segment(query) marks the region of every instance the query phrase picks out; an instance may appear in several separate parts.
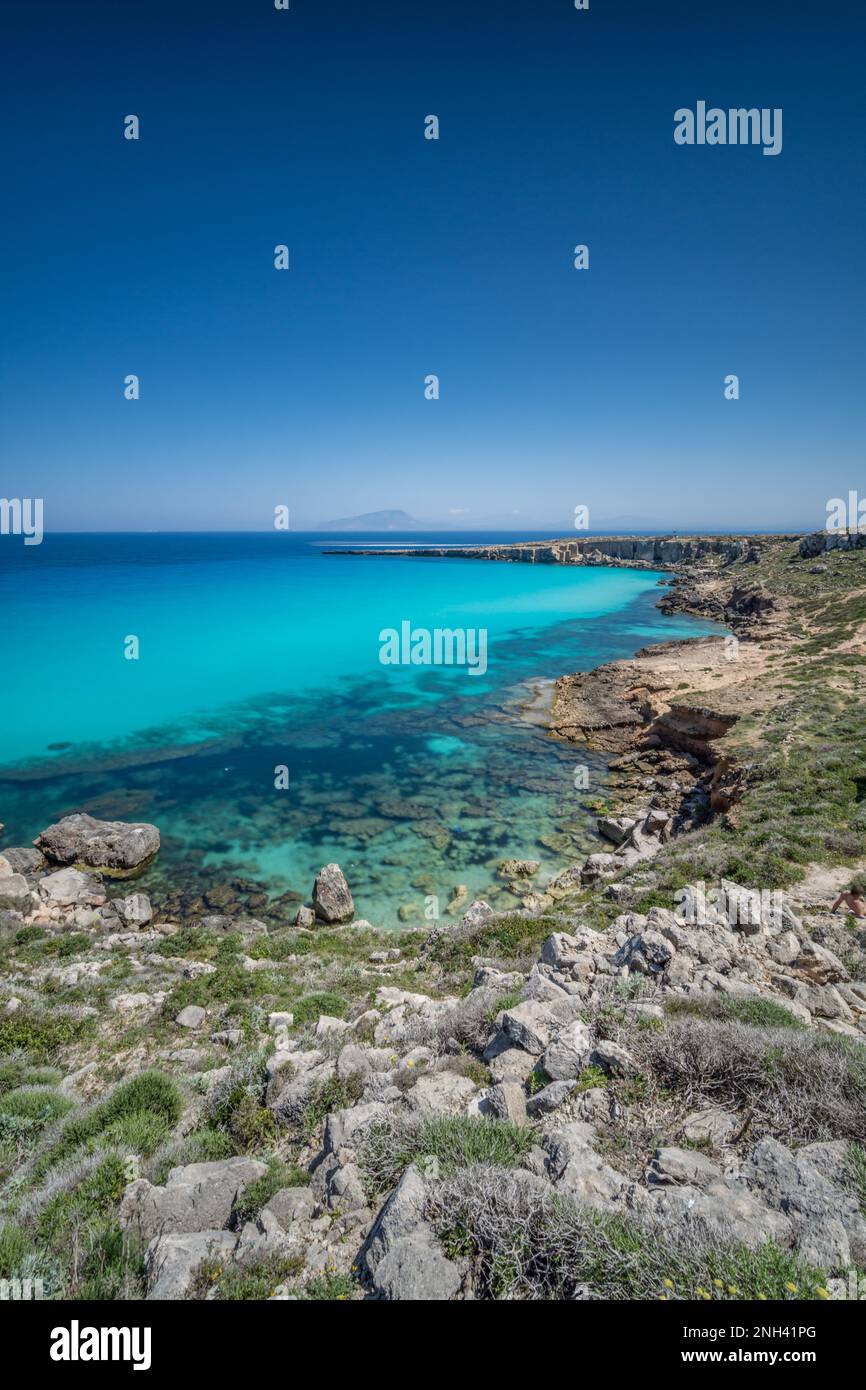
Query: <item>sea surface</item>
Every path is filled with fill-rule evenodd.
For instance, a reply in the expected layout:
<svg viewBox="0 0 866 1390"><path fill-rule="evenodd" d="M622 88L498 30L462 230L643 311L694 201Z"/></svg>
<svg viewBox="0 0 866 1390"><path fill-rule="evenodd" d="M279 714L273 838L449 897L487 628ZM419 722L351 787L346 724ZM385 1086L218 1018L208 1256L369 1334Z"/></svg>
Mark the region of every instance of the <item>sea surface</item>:
<svg viewBox="0 0 866 1390"><path fill-rule="evenodd" d="M435 900L444 919L457 886L512 902L495 869L505 857L540 859L539 881L593 846L591 801L603 794L606 759L551 738L530 714L545 680L629 655L648 642L719 630L697 618L664 618L656 609L662 575L656 572L324 553L356 542L397 544L397 535L197 534L47 535L41 546L25 547L19 537L0 537L0 588L4 625L0 736L0 816L3 845L28 843L47 823L70 811L157 823L164 839L159 859L139 882L168 910L275 908L278 915L309 895L318 868L336 859L350 880L359 914L381 925L425 921ZM487 632L487 670L471 676L467 667L382 665L380 634L408 621L413 629L460 628ZM411 533L405 544L533 539L525 533L447 536Z"/></svg>

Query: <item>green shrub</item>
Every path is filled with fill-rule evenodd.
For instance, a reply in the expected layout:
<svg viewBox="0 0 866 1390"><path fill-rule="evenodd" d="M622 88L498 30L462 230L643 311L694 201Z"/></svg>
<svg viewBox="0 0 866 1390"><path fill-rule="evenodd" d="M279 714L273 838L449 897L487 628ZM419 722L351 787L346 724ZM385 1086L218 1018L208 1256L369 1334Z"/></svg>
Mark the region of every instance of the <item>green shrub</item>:
<svg viewBox="0 0 866 1390"><path fill-rule="evenodd" d="M452 1116L434 1116L417 1122L391 1118L372 1125L360 1147L359 1161L369 1192L377 1194L387 1191L396 1185L406 1168L414 1161L426 1168L434 1161L438 1175L445 1176L478 1163L507 1168L516 1166L536 1139L530 1128L519 1128L504 1121L456 1115Z"/></svg>
<svg viewBox="0 0 866 1390"><path fill-rule="evenodd" d="M90 1017L77 1017L73 1014L60 1012L56 1010L43 1010L27 1005L10 1014L4 1014L0 1019L0 1055L21 1051L28 1053L34 1060L41 1061L55 1057L58 1052L71 1043L79 1041L95 1032L94 1019Z"/></svg>
<svg viewBox="0 0 866 1390"><path fill-rule="evenodd" d="M358 1285L355 1279L350 1275L330 1273L311 1280L303 1289L300 1295L302 1299L310 1301L349 1301L358 1291Z"/></svg>
<svg viewBox="0 0 866 1390"><path fill-rule="evenodd" d="M342 1019L346 1015L348 1004L344 997L330 990L305 994L292 1005L295 1028L300 1028L316 1022L322 1014Z"/></svg>
<svg viewBox="0 0 866 1390"><path fill-rule="evenodd" d="M736 1020L750 1026L803 1029L806 1025L781 1003L756 996L717 993L707 997L694 996L672 999L666 1003L666 1013L671 1016L692 1014L700 1017Z"/></svg>
<svg viewBox="0 0 866 1390"><path fill-rule="evenodd" d="M287 1188L310 1186L310 1173L296 1165L286 1163L277 1156L268 1161L268 1172L247 1185L242 1195L238 1199L235 1206L235 1216L238 1223L254 1220L277 1192Z"/></svg>
<svg viewBox="0 0 866 1390"><path fill-rule="evenodd" d="M279 1285L298 1276L303 1269L304 1261L303 1255L291 1256L274 1256L242 1267L232 1266L225 1268L216 1260L204 1262L198 1273L191 1296L200 1298L205 1297L209 1289L214 1289L216 1299L223 1301L248 1301L269 1299Z"/></svg>
<svg viewBox="0 0 866 1390"><path fill-rule="evenodd" d="M48 1090L21 1090L8 1092L0 1098L0 1139L35 1139L47 1124L57 1120L73 1108L73 1102L59 1093Z"/></svg>
<svg viewBox="0 0 866 1390"><path fill-rule="evenodd" d="M344 1078L334 1075L319 1083L313 1089L305 1107L303 1119L303 1127L308 1134L313 1132L328 1114L350 1107L360 1099L364 1089L364 1078L358 1073L352 1073Z"/></svg>
<svg viewBox="0 0 866 1390"><path fill-rule="evenodd" d="M145 1158L164 1140L180 1118L182 1111L182 1097L174 1081L162 1072L151 1070L119 1085L106 1100L83 1112L76 1113L67 1120L56 1139L38 1165L38 1172L42 1173L78 1149L92 1152L113 1143L124 1147L134 1140L144 1146L135 1151Z"/></svg>

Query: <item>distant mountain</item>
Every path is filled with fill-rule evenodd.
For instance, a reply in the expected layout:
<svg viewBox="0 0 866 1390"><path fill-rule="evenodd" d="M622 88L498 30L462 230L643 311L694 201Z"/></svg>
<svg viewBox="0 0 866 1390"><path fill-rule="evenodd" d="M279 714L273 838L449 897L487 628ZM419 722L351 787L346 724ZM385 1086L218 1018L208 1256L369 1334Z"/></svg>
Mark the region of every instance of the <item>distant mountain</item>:
<svg viewBox="0 0 866 1390"><path fill-rule="evenodd" d="M329 531L373 531L377 532L390 531L423 530L428 529L425 523L418 521L403 510L382 510L349 517L323 522L318 529Z"/></svg>

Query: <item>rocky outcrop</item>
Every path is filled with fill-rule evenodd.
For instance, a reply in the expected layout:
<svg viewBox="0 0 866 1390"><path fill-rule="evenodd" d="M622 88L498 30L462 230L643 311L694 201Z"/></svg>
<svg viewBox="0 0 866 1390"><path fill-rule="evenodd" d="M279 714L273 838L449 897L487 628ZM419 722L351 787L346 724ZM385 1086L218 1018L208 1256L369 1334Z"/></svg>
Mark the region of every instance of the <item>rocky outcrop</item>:
<svg viewBox="0 0 866 1390"><path fill-rule="evenodd" d="M130 877L141 872L155 857L160 847L160 836L157 827L151 824L101 821L87 814L77 813L62 819L42 832L33 844L52 862L96 871L102 875L114 878Z"/></svg>
<svg viewBox="0 0 866 1390"><path fill-rule="evenodd" d="M332 863L322 868L315 881L313 892L313 907L316 918L328 924L339 924L351 921L355 911L354 902L345 877L338 864Z"/></svg>

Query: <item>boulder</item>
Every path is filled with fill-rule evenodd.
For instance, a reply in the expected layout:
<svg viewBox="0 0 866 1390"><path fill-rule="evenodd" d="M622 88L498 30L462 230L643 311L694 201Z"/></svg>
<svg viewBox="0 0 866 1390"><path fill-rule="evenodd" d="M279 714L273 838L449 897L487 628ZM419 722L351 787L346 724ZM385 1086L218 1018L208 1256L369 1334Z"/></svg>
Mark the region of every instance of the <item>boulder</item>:
<svg viewBox="0 0 866 1390"><path fill-rule="evenodd" d="M722 1172L718 1165L705 1155L696 1150L671 1147L662 1147L657 1150L647 1169L646 1177L648 1185L680 1185L687 1184L702 1188L722 1177Z"/></svg>
<svg viewBox="0 0 866 1390"><path fill-rule="evenodd" d="M346 880L338 864L332 863L323 867L316 878L313 890L314 917L328 924L337 924L349 922L355 914L354 902Z"/></svg>
<svg viewBox="0 0 866 1390"><path fill-rule="evenodd" d="M783 1213L793 1226L800 1255L809 1263L827 1270L843 1269L861 1260L866 1250L866 1225L857 1200L828 1179L802 1149L794 1153L774 1138L764 1138L757 1144L750 1160L741 1170L742 1180L771 1207Z"/></svg>
<svg viewBox="0 0 866 1390"><path fill-rule="evenodd" d="M63 818L43 831L33 843L48 859L58 863L94 869L107 876L119 878L131 876L143 870L156 856L160 845L159 830L151 824L101 821L89 815L78 813Z"/></svg>
<svg viewBox="0 0 866 1390"><path fill-rule="evenodd" d="M540 867L540 861L511 859L502 862L499 867L499 872L504 878L525 877L532 877L537 873Z"/></svg>
<svg viewBox="0 0 866 1390"><path fill-rule="evenodd" d="M544 1053L542 1059L542 1067L552 1081L574 1081L581 1073L587 1064L592 1048L592 1043L587 1026L581 1020L575 1020L563 1027Z"/></svg>
<svg viewBox="0 0 866 1390"><path fill-rule="evenodd" d="M538 1091L527 1100L526 1105L527 1115L532 1118L551 1113L558 1109L570 1095L573 1089L573 1082L566 1080L552 1082Z"/></svg>
<svg viewBox="0 0 866 1390"><path fill-rule="evenodd" d="M559 1025L559 1020L548 1005L540 1001L528 1000L504 1012L502 1016L502 1030L511 1043L535 1056L540 1056L548 1046Z"/></svg>
<svg viewBox="0 0 866 1390"><path fill-rule="evenodd" d="M605 1040L598 1043L591 1054L590 1063L601 1067L610 1074L636 1074L639 1070L638 1066L632 1055L620 1044L609 1040Z"/></svg>
<svg viewBox="0 0 866 1390"><path fill-rule="evenodd" d="M673 955L673 948L662 934L651 931L645 931L632 937L614 954L613 963L619 968L626 968L631 972L649 975L657 975L663 973L670 963Z"/></svg>
<svg viewBox="0 0 866 1390"><path fill-rule="evenodd" d="M415 1085L406 1095L406 1103L411 1110L424 1116L458 1114L464 1113L476 1092L476 1085L469 1078L450 1071L444 1070L421 1075Z"/></svg>
<svg viewBox="0 0 866 1390"><path fill-rule="evenodd" d="M265 1175L268 1166L255 1159L236 1157L215 1162L192 1164L171 1169L165 1186L156 1186L144 1179L135 1180L126 1189L120 1206L119 1219L125 1229L134 1229L145 1240L164 1234L218 1231L227 1226L237 1199L249 1183Z"/></svg>
<svg viewBox="0 0 866 1390"><path fill-rule="evenodd" d="M153 913L150 901L146 894L140 893L135 893L114 901L113 905L122 923L128 929L137 930L147 927L153 919Z"/></svg>
<svg viewBox="0 0 866 1390"><path fill-rule="evenodd" d="M192 1287L199 1268L204 1261L228 1262L232 1257L237 1240L236 1234L220 1230L212 1230L193 1233L161 1235L152 1240L145 1253L145 1269L148 1300L182 1300Z"/></svg>
<svg viewBox="0 0 866 1390"><path fill-rule="evenodd" d="M206 1010L200 1006L194 1005L188 1005L179 1012L175 1019L175 1023L179 1026L190 1029L198 1029L204 1021L206 1016Z"/></svg>
<svg viewBox="0 0 866 1390"><path fill-rule="evenodd" d="M106 891L99 879L90 874L74 868L64 868L48 874L39 880L39 894L48 905L60 907L75 906L100 907L106 903Z"/></svg>
<svg viewBox="0 0 866 1390"><path fill-rule="evenodd" d="M506 1081L490 1087L486 1094L488 1113L517 1127L524 1127L527 1122L527 1102L523 1088L518 1082Z"/></svg>
<svg viewBox="0 0 866 1390"><path fill-rule="evenodd" d="M740 1242L753 1249L771 1240L783 1246L791 1244L791 1226L785 1217L769 1208L741 1185L718 1181L705 1190L689 1185L668 1185L651 1188L647 1211L659 1224L662 1233L673 1227L702 1243L709 1239Z"/></svg>
<svg viewBox="0 0 866 1390"><path fill-rule="evenodd" d="M494 917L495 913L492 907L485 900L476 900L471 905L462 918L462 925L469 928L480 926Z"/></svg>
<svg viewBox="0 0 866 1390"><path fill-rule="evenodd" d="M0 908L15 911L24 911L29 909L31 902L31 889L25 877L18 873L11 872L0 876Z"/></svg>
<svg viewBox="0 0 866 1390"><path fill-rule="evenodd" d="M392 1301L446 1301L455 1297L460 1289L462 1281L459 1267L445 1256L431 1229L423 1224L403 1238L396 1241L377 1266L372 1280L375 1290L382 1298Z"/></svg>

